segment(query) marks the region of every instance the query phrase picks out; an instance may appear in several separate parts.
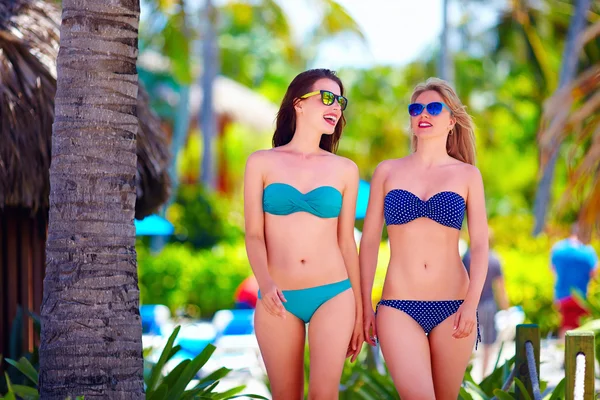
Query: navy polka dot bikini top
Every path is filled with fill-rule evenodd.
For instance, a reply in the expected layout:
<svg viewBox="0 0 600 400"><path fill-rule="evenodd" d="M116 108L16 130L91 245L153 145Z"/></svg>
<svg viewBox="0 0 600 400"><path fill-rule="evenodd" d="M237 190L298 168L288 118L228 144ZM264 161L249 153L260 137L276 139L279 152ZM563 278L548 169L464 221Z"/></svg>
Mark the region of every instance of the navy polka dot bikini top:
<svg viewBox="0 0 600 400"><path fill-rule="evenodd" d="M421 199L413 193L403 189L393 189L386 194L384 201L384 216L387 225L399 225L408 223L418 218L425 217L429 218L443 225L460 230L461 229L466 207L466 203L462 196L455 192L449 191L440 192L434 195L425 201Z"/></svg>

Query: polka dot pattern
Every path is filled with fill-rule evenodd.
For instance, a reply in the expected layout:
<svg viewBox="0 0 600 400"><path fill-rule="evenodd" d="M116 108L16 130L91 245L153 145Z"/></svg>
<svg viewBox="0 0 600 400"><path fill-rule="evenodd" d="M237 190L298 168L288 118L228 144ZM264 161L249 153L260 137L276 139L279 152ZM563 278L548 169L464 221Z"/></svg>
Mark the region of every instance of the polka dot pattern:
<svg viewBox="0 0 600 400"><path fill-rule="evenodd" d="M385 195L384 204L384 214L387 225L399 225L408 223L418 218L425 217L429 218L443 225L460 230L464 219L466 203L462 196L453 191L445 191L437 193L425 201L421 199L411 192L401 189L393 189Z"/></svg>
<svg viewBox="0 0 600 400"><path fill-rule="evenodd" d="M407 314L419 324L427 335L438 325L452 315L456 313L458 309L464 300L429 301L409 300L382 300L377 305L376 310L376 314L380 305L394 308ZM478 312L477 315L477 334L476 349L478 344L481 340L480 334Z"/></svg>

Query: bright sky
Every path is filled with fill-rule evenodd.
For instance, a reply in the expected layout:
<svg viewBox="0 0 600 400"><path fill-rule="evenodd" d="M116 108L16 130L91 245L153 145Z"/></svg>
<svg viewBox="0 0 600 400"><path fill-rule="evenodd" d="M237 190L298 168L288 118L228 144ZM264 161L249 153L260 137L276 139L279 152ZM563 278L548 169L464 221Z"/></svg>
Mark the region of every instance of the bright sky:
<svg viewBox="0 0 600 400"><path fill-rule="evenodd" d="M359 24L366 37L368 50L354 41L339 40L324 46L315 62L316 66L325 65L335 69L344 66L352 66L363 67L374 64L388 64L399 65L404 64L414 59L432 45L437 45L442 25L442 0L420 0L417 7L417 2L405 0L337 0ZM292 22L299 31L306 31L317 17L312 9L301 4L312 0L289 0L280 2L286 11L293 15Z"/></svg>
<svg viewBox="0 0 600 400"><path fill-rule="evenodd" d="M311 67L324 66L335 69L345 66L366 67L373 65L403 65L430 51L434 51L438 48L442 26L442 12L443 0L335 0L343 6L359 25L366 37L366 48L355 40L341 38L324 44ZM276 0L290 17L292 28L300 38L313 28L318 18L315 7L320 0ZM484 5L470 4L477 6L477 23L483 28L493 23L499 9L506 0L488 0ZM463 17L460 1L450 1L450 24L456 26ZM204 0L186 0L191 12L198 12L204 5ZM213 0L215 5L233 0ZM142 0L142 6L146 2Z"/></svg>
<svg viewBox="0 0 600 400"><path fill-rule="evenodd" d="M439 46L440 36L442 28L442 17L443 0L337 0L354 19L365 34L368 48L366 49L352 40L337 40L324 45L312 67L325 66L335 69L344 66L367 67L374 64L383 65L403 65L430 51L435 51ZM311 28L317 18L313 7L306 7L316 0L282 0L278 2L292 17L292 22L300 35ZM476 25L483 30L493 24L500 8L505 4L505 0L489 0L484 5L471 3L472 10L476 10ZM465 2L450 1L449 18L452 26L457 26L464 15L460 5Z"/></svg>

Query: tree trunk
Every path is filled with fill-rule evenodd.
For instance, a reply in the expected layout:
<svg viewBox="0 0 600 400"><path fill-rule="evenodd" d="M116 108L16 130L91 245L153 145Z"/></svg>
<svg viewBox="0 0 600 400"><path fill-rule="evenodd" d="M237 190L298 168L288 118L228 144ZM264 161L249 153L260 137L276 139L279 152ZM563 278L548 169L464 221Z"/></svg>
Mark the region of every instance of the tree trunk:
<svg viewBox="0 0 600 400"><path fill-rule="evenodd" d="M449 19L448 15L449 7L449 0L443 0L443 24L440 43L440 52L438 62L438 71L439 77L451 83L453 80L453 67L449 51L449 42L448 38L449 34Z"/></svg>
<svg viewBox="0 0 600 400"><path fill-rule="evenodd" d="M177 159L179 152L183 147L187 139L189 131L190 123L189 101L190 95L190 86L187 84L181 84L179 94L179 99L176 111L171 146L171 152L172 156L169 171L171 178L171 197L169 200L169 205L173 202L177 194L179 183L179 177L177 173ZM164 206L166 210L168 205Z"/></svg>
<svg viewBox="0 0 600 400"><path fill-rule="evenodd" d="M179 88L179 97L176 111L171 144L171 161L169 167L169 172L171 180L171 194L170 198L163 208L164 212L174 201L177 195L179 183L179 177L177 171L177 160L179 152L184 146L188 137L190 125L190 109L189 105L192 77L191 79L189 52L186 52L187 57L186 62L186 70L189 72L185 74L185 79L178 79ZM179 0L179 6L181 7L182 23L181 29L183 36L188 44L188 48L192 48L192 37L188 23L188 17L185 0Z"/></svg>
<svg viewBox="0 0 600 400"><path fill-rule="evenodd" d="M586 15L590 7L590 0L577 0L575 6L575 12L572 17L568 32L562 59L562 65L559 82L559 86L557 90L561 89L572 81L576 73L581 45L577 40L581 33L584 31L586 23ZM559 144L553 141L550 146L553 150L549 160L543 171L542 177L538 185L534 206L535 224L533 234L538 235L542 230L544 226L549 202L550 202L550 190L552 185L553 177L558 155Z"/></svg>
<svg viewBox="0 0 600 400"><path fill-rule="evenodd" d="M136 67L139 12L139 0L63 0L62 24L57 69L58 75L52 145L51 183L46 275L41 313L42 327L40 354L40 399L57 400L83 395L87 399L144 399L143 366L135 242L134 214L135 210L136 140L138 125L136 114L138 80Z"/></svg>
<svg viewBox="0 0 600 400"><path fill-rule="evenodd" d="M208 188L212 190L216 188L215 137L217 137L216 120L214 109L213 91L214 81L218 71L218 48L216 30L216 15L217 11L212 3L212 0L207 0L205 8L205 34L202 41L203 51L203 70L201 80L203 94L201 112L199 118L203 140L203 152L201 178L202 183Z"/></svg>

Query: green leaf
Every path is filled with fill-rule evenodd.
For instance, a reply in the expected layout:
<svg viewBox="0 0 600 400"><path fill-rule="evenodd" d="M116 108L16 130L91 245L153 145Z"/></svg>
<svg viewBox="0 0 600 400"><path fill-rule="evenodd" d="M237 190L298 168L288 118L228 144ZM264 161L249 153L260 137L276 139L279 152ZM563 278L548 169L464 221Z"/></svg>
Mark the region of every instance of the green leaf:
<svg viewBox="0 0 600 400"><path fill-rule="evenodd" d="M30 310L26 310L29 316L32 320L33 322L34 332L38 334L39 336L41 333L41 320L40 316Z"/></svg>
<svg viewBox="0 0 600 400"><path fill-rule="evenodd" d="M172 388L176 383L187 366L190 364L191 360L187 359L181 361L174 369L165 376L162 382L167 388Z"/></svg>
<svg viewBox="0 0 600 400"><path fill-rule="evenodd" d="M214 382L212 383L203 389L202 393L205 394L211 394L214 389L218 386L219 382Z"/></svg>
<svg viewBox="0 0 600 400"><path fill-rule="evenodd" d="M588 310L589 310L592 315L600 315L600 308L584 297L579 290L575 289L571 289L571 294L582 307L587 309Z"/></svg>
<svg viewBox="0 0 600 400"><path fill-rule="evenodd" d="M502 341L498 350L498 352L495 363L494 364L493 371L497 369L499 364L501 355L502 355L502 351L504 346L504 341Z"/></svg>
<svg viewBox="0 0 600 400"><path fill-rule="evenodd" d="M40 397L37 389L32 387L20 385L13 385L12 387L15 395L19 396L25 399L26 400L36 400Z"/></svg>
<svg viewBox="0 0 600 400"><path fill-rule="evenodd" d="M554 389L551 396L548 400L560 400L564 398L565 394L566 378L563 378L557 385Z"/></svg>
<svg viewBox="0 0 600 400"><path fill-rule="evenodd" d="M181 395L180 400L183 400L196 399L199 394L204 393L205 388L203 387L195 387L195 388L188 390L187 390Z"/></svg>
<svg viewBox="0 0 600 400"><path fill-rule="evenodd" d="M234 398L234 396L237 397L236 395L245 389L246 385L241 385L228 390L222 393L217 393L212 397L216 400L222 400Z"/></svg>
<svg viewBox="0 0 600 400"><path fill-rule="evenodd" d="M497 398L499 400L514 400L514 398L509 394L505 392L500 389L495 389L493 393Z"/></svg>
<svg viewBox="0 0 600 400"><path fill-rule="evenodd" d="M166 362L167 362L176 354L181 350L181 346L179 345L175 345L171 350L171 351L168 356Z"/></svg>
<svg viewBox="0 0 600 400"><path fill-rule="evenodd" d="M9 377L7 373L5 371L5 376L6 384L8 389L8 393L5 396L5 400L16 400L16 399L12 386L12 384Z"/></svg>
<svg viewBox="0 0 600 400"><path fill-rule="evenodd" d="M524 400L532 400L525 386L522 381L515 377L515 383L519 389L520 393Z"/></svg>
<svg viewBox="0 0 600 400"><path fill-rule="evenodd" d="M365 394L369 393L375 396L375 398L397 399L399 398L393 384L388 377L380 375L378 371L374 370L368 370L361 373L360 378L364 383L361 389Z"/></svg>
<svg viewBox="0 0 600 400"><path fill-rule="evenodd" d="M326 7L326 11L320 24L325 28L325 32L328 36L332 36L341 33L351 32L359 37L364 42L366 39L358 24L350 15L343 6L336 1L332 0L325 0Z"/></svg>
<svg viewBox="0 0 600 400"><path fill-rule="evenodd" d="M548 382L546 381L541 380L540 383L540 393L543 393L546 389L548 386Z"/></svg>
<svg viewBox="0 0 600 400"><path fill-rule="evenodd" d="M191 62L190 51L190 45L191 37L187 31L185 11L181 9L178 12L169 16L162 34L164 38L163 52L169 59L171 63L171 71L176 80L181 84L188 85L193 82L190 63Z"/></svg>
<svg viewBox="0 0 600 400"><path fill-rule="evenodd" d="M153 366L152 370L151 375L147 383L147 390L150 391L154 390L161 376L163 368L167 361L171 353L171 349L173 348L173 344L179 332L181 327L178 325L174 330L170 336L161 354L157 363Z"/></svg>
<svg viewBox="0 0 600 400"><path fill-rule="evenodd" d="M18 362L11 359L6 359L6 362L18 369L22 373L37 386L38 384L38 373L31 363L25 357L21 357Z"/></svg>
<svg viewBox="0 0 600 400"><path fill-rule="evenodd" d="M508 377L510 373L511 367L514 363L514 356L512 358L506 361L502 366L498 367L490 374L486 377L480 382L479 387L489 396L494 395L494 389L501 388Z"/></svg>
<svg viewBox="0 0 600 400"><path fill-rule="evenodd" d="M158 388L150 393L147 393L147 400L167 400L168 386L165 384L161 384Z"/></svg>
<svg viewBox="0 0 600 400"><path fill-rule="evenodd" d="M187 386L199 371L205 364L216 349L214 345L208 344L201 353L192 360L187 366L173 387L169 389L168 398L171 399L177 399L183 394Z"/></svg>
<svg viewBox="0 0 600 400"><path fill-rule="evenodd" d="M205 387L212 383L221 379L231 372L231 369L225 368L227 367L222 367L205 377L201 379L197 387Z"/></svg>
<svg viewBox="0 0 600 400"><path fill-rule="evenodd" d="M489 398L489 396L476 384L472 382L466 381L468 382L465 382L467 388L472 391L476 393L484 400L488 400Z"/></svg>
<svg viewBox="0 0 600 400"><path fill-rule="evenodd" d="M473 400L473 397L466 391L464 387L461 386L460 388L459 397L460 400Z"/></svg>

